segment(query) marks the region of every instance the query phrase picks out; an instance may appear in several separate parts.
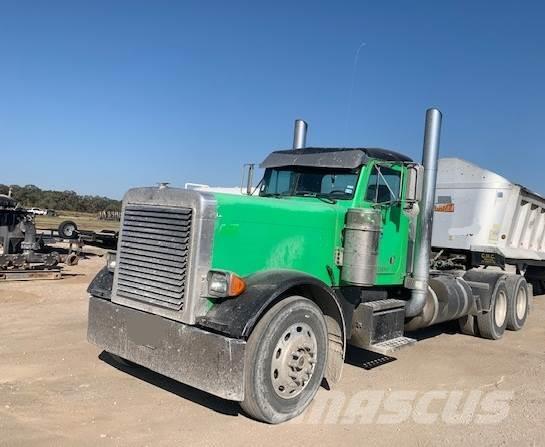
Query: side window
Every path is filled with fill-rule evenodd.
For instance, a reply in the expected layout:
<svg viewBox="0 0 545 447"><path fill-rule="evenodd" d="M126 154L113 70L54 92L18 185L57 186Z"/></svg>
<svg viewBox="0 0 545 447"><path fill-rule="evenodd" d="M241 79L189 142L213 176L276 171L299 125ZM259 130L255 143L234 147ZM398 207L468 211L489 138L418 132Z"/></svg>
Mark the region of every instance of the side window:
<svg viewBox="0 0 545 447"><path fill-rule="evenodd" d="M400 199L401 172L390 168L378 165L375 165L369 178L365 199L367 201L378 203L394 202Z"/></svg>

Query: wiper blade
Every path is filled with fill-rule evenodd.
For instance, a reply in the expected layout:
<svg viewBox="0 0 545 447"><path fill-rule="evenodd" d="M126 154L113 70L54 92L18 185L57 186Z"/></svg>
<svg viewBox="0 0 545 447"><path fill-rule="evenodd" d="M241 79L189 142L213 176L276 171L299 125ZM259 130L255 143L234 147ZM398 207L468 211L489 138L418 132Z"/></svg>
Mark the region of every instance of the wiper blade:
<svg viewBox="0 0 545 447"><path fill-rule="evenodd" d="M317 198L327 203L334 204L338 202L327 194L323 194L314 192L304 191L299 191L294 194L297 196L299 196Z"/></svg>
<svg viewBox="0 0 545 447"><path fill-rule="evenodd" d="M296 196L314 197L318 197L318 193L309 191L297 191L293 194Z"/></svg>
<svg viewBox="0 0 545 447"><path fill-rule="evenodd" d="M338 203L337 202L337 200L333 198L326 194L327 195L317 195L316 197L321 200L327 203L334 204Z"/></svg>
<svg viewBox="0 0 545 447"><path fill-rule="evenodd" d="M259 195L262 197L274 197L272 198L285 197L289 195L290 194L282 193L263 193Z"/></svg>

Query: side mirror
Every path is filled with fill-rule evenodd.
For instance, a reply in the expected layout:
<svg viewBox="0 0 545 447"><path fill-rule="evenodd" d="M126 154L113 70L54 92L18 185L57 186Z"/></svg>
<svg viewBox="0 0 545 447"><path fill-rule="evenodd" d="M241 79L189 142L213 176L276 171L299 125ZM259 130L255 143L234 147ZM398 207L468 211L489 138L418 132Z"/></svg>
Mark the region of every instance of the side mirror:
<svg viewBox="0 0 545 447"><path fill-rule="evenodd" d="M252 163L248 164L244 164L242 170L242 177L240 187L241 194L246 195L252 195L253 189L253 180L255 168L255 164ZM246 181L246 187L244 185Z"/></svg>
<svg viewBox="0 0 545 447"><path fill-rule="evenodd" d="M412 207L412 204L418 202L422 199L423 183L423 179L424 169L422 165L416 164L407 165L407 169L408 177L406 185L406 189L405 200L408 207Z"/></svg>

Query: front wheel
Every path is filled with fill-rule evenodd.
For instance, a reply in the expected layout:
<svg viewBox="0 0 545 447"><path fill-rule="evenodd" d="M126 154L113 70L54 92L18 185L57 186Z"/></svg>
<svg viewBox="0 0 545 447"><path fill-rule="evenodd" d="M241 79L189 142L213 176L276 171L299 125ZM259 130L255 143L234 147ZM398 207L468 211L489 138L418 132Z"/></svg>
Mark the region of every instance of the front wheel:
<svg viewBox="0 0 545 447"><path fill-rule="evenodd" d="M323 378L327 359L327 330L323 314L315 303L304 297L292 296L274 305L257 324L248 341L245 363L246 374L245 383L245 399L240 405L248 415L258 420L273 424L284 422L300 414L310 403L317 392Z"/></svg>

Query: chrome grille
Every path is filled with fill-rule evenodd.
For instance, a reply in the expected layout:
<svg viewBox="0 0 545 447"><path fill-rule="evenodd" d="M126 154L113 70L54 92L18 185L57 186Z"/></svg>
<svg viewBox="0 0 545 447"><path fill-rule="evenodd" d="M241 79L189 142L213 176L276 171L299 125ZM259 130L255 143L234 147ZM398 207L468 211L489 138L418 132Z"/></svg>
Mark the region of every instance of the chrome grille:
<svg viewBox="0 0 545 447"><path fill-rule="evenodd" d="M156 206L147 206L128 204L125 209L120 242L118 247L119 253L117 272L117 295L124 298L173 310L182 310L184 303L187 267L189 256L192 215L191 208L180 208Z"/></svg>

